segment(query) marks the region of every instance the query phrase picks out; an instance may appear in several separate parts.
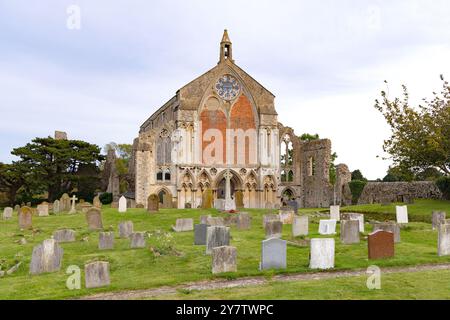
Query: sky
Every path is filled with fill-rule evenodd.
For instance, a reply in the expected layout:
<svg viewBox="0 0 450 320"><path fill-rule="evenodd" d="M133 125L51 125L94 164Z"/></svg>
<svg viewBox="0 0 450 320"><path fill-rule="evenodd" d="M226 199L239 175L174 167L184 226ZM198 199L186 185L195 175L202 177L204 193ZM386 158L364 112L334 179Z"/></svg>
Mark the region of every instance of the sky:
<svg viewBox="0 0 450 320"><path fill-rule="evenodd" d="M385 89L392 98L401 96L401 84L407 85L413 105L441 88L440 74L450 79L450 2L446 0L420 1L416 0L376 1L355 0L299 1L234 1L191 0L187 1L101 0L44 0L38 1L0 0L0 162L10 162L16 159L9 153L13 148L22 146L35 137L53 136L55 130L66 131L70 139L80 139L102 146L110 142L131 143L138 134L139 126L180 88L217 64L219 57L219 43L226 27L233 43L233 57L236 63L277 96L274 103L281 123L293 128L298 135L305 132L332 139L332 148L338 155L337 163L346 163L352 171L359 168L368 179L383 178L390 163L382 149L383 141L390 136L390 130L381 114L374 107L374 102Z"/></svg>

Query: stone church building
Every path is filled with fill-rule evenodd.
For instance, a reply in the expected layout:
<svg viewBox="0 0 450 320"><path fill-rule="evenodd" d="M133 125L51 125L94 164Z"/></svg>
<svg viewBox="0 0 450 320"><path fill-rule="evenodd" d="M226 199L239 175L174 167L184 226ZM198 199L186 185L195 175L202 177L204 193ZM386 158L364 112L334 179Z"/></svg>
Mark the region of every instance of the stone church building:
<svg viewBox="0 0 450 320"><path fill-rule="evenodd" d="M180 208L201 206L203 192L208 189L212 190L214 199L223 199L225 195L225 172L231 172L231 194L242 191L244 208L271 208L280 206L285 200L295 200L300 207L326 207L333 203L341 204L349 201L349 191L345 188L352 177L346 165L338 165L335 185L330 184L331 141L327 139L308 141L303 141L289 128L278 122L274 95L234 62L233 47L226 29L220 45L220 59L216 66L178 90L172 98L164 104L141 125L138 137L134 140L132 161L130 170L134 177L134 194L136 203L145 205L150 194L157 194L162 206Z"/></svg>

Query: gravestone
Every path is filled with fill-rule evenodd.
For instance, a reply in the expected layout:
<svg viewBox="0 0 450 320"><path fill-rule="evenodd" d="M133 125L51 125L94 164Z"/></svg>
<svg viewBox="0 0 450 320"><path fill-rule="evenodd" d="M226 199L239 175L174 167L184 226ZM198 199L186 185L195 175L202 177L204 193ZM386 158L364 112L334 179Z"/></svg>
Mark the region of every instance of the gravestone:
<svg viewBox="0 0 450 320"><path fill-rule="evenodd" d="M86 214L86 218L89 230L99 230L103 229L102 217L101 210L93 207L94 208L89 209L87 213Z"/></svg>
<svg viewBox="0 0 450 320"><path fill-rule="evenodd" d="M156 194L152 194L148 197L147 202L147 211L150 212L158 212L159 210L159 199L157 195Z"/></svg>
<svg viewBox="0 0 450 320"><path fill-rule="evenodd" d="M94 197L93 202L93 206L100 209L102 208L102 204L100 200L100 196L98 195Z"/></svg>
<svg viewBox="0 0 450 320"><path fill-rule="evenodd" d="M177 219L176 221L176 225L171 227L176 232L182 232L191 231L194 229L193 224L193 219L189 218L185 219Z"/></svg>
<svg viewBox="0 0 450 320"><path fill-rule="evenodd" d="M206 245L207 231L208 225L204 224L196 224L194 227L194 245Z"/></svg>
<svg viewBox="0 0 450 320"><path fill-rule="evenodd" d="M365 232L364 223L364 216L363 214L353 213L343 213L342 216L342 220L355 220L359 222L359 232L363 233Z"/></svg>
<svg viewBox="0 0 450 320"><path fill-rule="evenodd" d="M236 208L244 208L243 196L243 192L239 190L235 192L235 198L236 204Z"/></svg>
<svg viewBox="0 0 450 320"><path fill-rule="evenodd" d="M30 207L26 206L20 208L18 215L19 228L22 229L31 229L32 227L32 210Z"/></svg>
<svg viewBox="0 0 450 320"><path fill-rule="evenodd" d="M243 213L239 213L237 217L236 226L238 230L249 230L251 227L251 216L247 213L241 212Z"/></svg>
<svg viewBox="0 0 450 320"><path fill-rule="evenodd" d="M130 237L131 241L130 247L133 248L144 248L146 245L146 232L133 232Z"/></svg>
<svg viewBox="0 0 450 320"><path fill-rule="evenodd" d="M282 229L283 225L281 221L268 221L265 226L265 231L266 239L271 238L281 238L282 234Z"/></svg>
<svg viewBox="0 0 450 320"><path fill-rule="evenodd" d="M209 209L213 207L213 193L211 189L207 189L203 192L202 197L202 204L201 208L204 209Z"/></svg>
<svg viewBox="0 0 450 320"><path fill-rule="evenodd" d="M211 215L203 215L201 216L200 217L200 224L208 224L208 219L211 218Z"/></svg>
<svg viewBox="0 0 450 320"><path fill-rule="evenodd" d="M394 257L394 234L391 232L380 230L376 231L368 235L368 258L371 260L382 259Z"/></svg>
<svg viewBox="0 0 450 320"><path fill-rule="evenodd" d="M49 208L48 204L44 203L40 204L37 207L38 216L42 217L47 216L49 216Z"/></svg>
<svg viewBox="0 0 450 320"><path fill-rule="evenodd" d="M133 227L134 229L133 222L131 221L124 221L126 222L121 222L119 225L119 237L122 238L129 238L133 232Z"/></svg>
<svg viewBox="0 0 450 320"><path fill-rule="evenodd" d="M85 285L88 289L108 286L110 285L109 266L109 262L99 261L86 264L84 268L85 274Z"/></svg>
<svg viewBox="0 0 450 320"><path fill-rule="evenodd" d="M293 213L298 213L298 205L297 201L293 200L288 200L290 201L286 201L288 202L286 203L288 207L293 208L291 209L295 212Z"/></svg>
<svg viewBox="0 0 450 320"><path fill-rule="evenodd" d="M294 211L289 207L284 207L280 209L279 213L280 221L284 224L292 224L294 216Z"/></svg>
<svg viewBox="0 0 450 320"><path fill-rule="evenodd" d="M207 220L207 224L210 226L225 226L225 223L223 218L221 217L209 217Z"/></svg>
<svg viewBox="0 0 450 320"><path fill-rule="evenodd" d="M262 253L260 266L260 270L273 269L286 269L286 252L287 248L286 241L281 239L273 238L262 241Z"/></svg>
<svg viewBox="0 0 450 320"><path fill-rule="evenodd" d="M450 255L450 224L445 223L443 224L438 225L438 255L441 256L446 256Z"/></svg>
<svg viewBox="0 0 450 320"><path fill-rule="evenodd" d="M341 230L340 231L340 239L343 244L355 244L360 242L359 223L359 221L355 220L342 220L340 226Z"/></svg>
<svg viewBox="0 0 450 320"><path fill-rule="evenodd" d="M320 220L319 225L319 234L324 235L331 235L336 234L336 220L332 219L330 220Z"/></svg>
<svg viewBox="0 0 450 320"><path fill-rule="evenodd" d="M173 202L172 197L169 193L165 193L163 196L163 200L162 207L164 209L169 209L173 208Z"/></svg>
<svg viewBox="0 0 450 320"><path fill-rule="evenodd" d="M225 246L229 246L230 242L230 229L229 227L221 226L211 226L207 228L206 245L206 254L211 254L213 248L218 247Z"/></svg>
<svg viewBox="0 0 450 320"><path fill-rule="evenodd" d="M392 232L394 235L394 243L399 243L401 242L400 233L400 228L398 224L394 222L384 222L382 223L375 223L373 226L373 232L378 231L376 230L381 230L389 232Z"/></svg>
<svg viewBox="0 0 450 320"><path fill-rule="evenodd" d="M396 219L398 224L407 224L408 222L408 215L407 206L396 206Z"/></svg>
<svg viewBox="0 0 450 320"><path fill-rule="evenodd" d="M432 214L432 229L435 230L438 228L439 224L445 223L446 217L446 212L440 211L433 211Z"/></svg>
<svg viewBox="0 0 450 320"><path fill-rule="evenodd" d="M263 216L263 228L265 228L266 224L270 221L280 221L280 216L276 214L267 214Z"/></svg>
<svg viewBox="0 0 450 320"><path fill-rule="evenodd" d="M292 228L292 233L294 237L303 236L307 236L309 232L309 217L307 216L295 216L293 221Z"/></svg>
<svg viewBox="0 0 450 320"><path fill-rule="evenodd" d="M60 209L65 212L70 210L71 206L70 202L70 198L68 194L66 193L64 193L60 199Z"/></svg>
<svg viewBox="0 0 450 320"><path fill-rule="evenodd" d="M335 206L330 206L330 220L333 220L340 221L340 206L333 205Z"/></svg>
<svg viewBox="0 0 450 320"><path fill-rule="evenodd" d="M105 250L114 249L114 233L112 232L100 232L99 235L99 241L98 248L101 250Z"/></svg>
<svg viewBox="0 0 450 320"><path fill-rule="evenodd" d="M75 214L77 211L76 206L76 202L78 199L74 194L71 199L71 207L69 213L70 214Z"/></svg>
<svg viewBox="0 0 450 320"><path fill-rule="evenodd" d="M76 240L76 234L74 230L68 229L60 229L62 230L58 230L53 233L53 238L56 242L60 243L71 242L75 242Z"/></svg>
<svg viewBox="0 0 450 320"><path fill-rule="evenodd" d="M52 209L54 214L57 214L61 212L60 206L60 202L59 200L55 200L53 203L53 207Z"/></svg>
<svg viewBox="0 0 450 320"><path fill-rule="evenodd" d="M6 207L5 209L4 207L3 214L3 218L4 220L8 220L12 218L13 210L14 209L10 207Z"/></svg>
<svg viewBox="0 0 450 320"><path fill-rule="evenodd" d="M335 250L335 242L333 238L323 238L321 239L317 238L315 239L311 239L310 246L310 269L329 269L334 268Z"/></svg>
<svg viewBox="0 0 450 320"><path fill-rule="evenodd" d="M223 219L225 227L226 226L235 226L237 223L237 218L238 218L236 214L227 214Z"/></svg>
<svg viewBox="0 0 450 320"><path fill-rule="evenodd" d="M80 211L81 209L82 213L86 213L92 208L97 208L95 207L91 204L89 202L85 202L85 203L80 204Z"/></svg>
<svg viewBox="0 0 450 320"><path fill-rule="evenodd" d="M118 211L121 213L123 213L127 211L127 199L123 196L121 196L119 200L118 207Z"/></svg>
<svg viewBox="0 0 450 320"><path fill-rule="evenodd" d="M212 273L214 274L228 272L237 272L237 250L235 247L227 246L220 246L212 249Z"/></svg>
<svg viewBox="0 0 450 320"><path fill-rule="evenodd" d="M214 202L214 208L220 211L225 211L225 200L223 199L215 199Z"/></svg>
<svg viewBox="0 0 450 320"><path fill-rule="evenodd" d="M38 245L33 248L32 256L30 266L30 273L33 275L44 273L55 272L61 270L61 265L63 254L63 250L54 239L48 239L44 240L42 244Z"/></svg>

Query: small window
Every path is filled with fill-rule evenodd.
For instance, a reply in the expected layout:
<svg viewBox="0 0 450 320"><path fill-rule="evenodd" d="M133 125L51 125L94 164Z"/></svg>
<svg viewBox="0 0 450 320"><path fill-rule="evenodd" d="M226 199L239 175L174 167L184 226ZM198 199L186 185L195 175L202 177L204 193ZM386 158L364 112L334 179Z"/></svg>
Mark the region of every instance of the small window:
<svg viewBox="0 0 450 320"><path fill-rule="evenodd" d="M160 170L157 174L157 181L163 181L163 172L161 171Z"/></svg>
<svg viewBox="0 0 450 320"><path fill-rule="evenodd" d="M164 175L164 180L166 181L170 181L171 179L171 175L170 171L166 171Z"/></svg>
<svg viewBox="0 0 450 320"><path fill-rule="evenodd" d="M289 182L293 182L294 178L294 174L292 170L291 169L288 173L288 176L287 181Z"/></svg>

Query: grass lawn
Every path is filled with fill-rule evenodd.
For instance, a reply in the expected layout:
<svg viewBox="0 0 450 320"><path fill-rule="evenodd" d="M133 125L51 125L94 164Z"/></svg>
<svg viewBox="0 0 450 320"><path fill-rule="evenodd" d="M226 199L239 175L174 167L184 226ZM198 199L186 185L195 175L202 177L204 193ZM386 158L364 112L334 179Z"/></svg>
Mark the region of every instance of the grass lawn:
<svg viewBox="0 0 450 320"><path fill-rule="evenodd" d="M157 257L148 249L129 249L129 240L116 238L114 251L98 251L98 232L88 232L84 215L80 213L75 215L62 214L48 217L33 217L33 225L39 232L26 231L22 232L18 229L17 214L10 221L0 221L0 258L11 262L18 253L23 263L17 272L12 275L0 278L0 299L53 299L68 298L108 291L152 288L164 285L174 285L192 281L218 278L211 274L211 257L204 254L205 246L193 246L193 232L177 233L170 231L177 218L194 218L197 224L201 215L206 214L221 215L215 210L208 211L195 209L177 210L162 210L156 214L149 214L143 209L132 209L121 215L117 210L105 207L103 211L103 224L106 230L110 228L118 234L118 223L128 220L134 221L134 230L154 232L160 230L170 234L176 253L168 253ZM363 268L375 264L381 267L450 262L450 257L437 257L437 234L428 223L414 222L401 231L402 242L396 245L396 257L390 260L368 261L366 240L356 245L340 245L339 232L336 236L336 269L343 270ZM251 231L241 231L231 228L231 245L238 248L238 272L219 276L231 278L260 275L270 276L277 273L287 273L310 272L308 265L309 247L287 246L287 270L259 272L260 249L264 234L262 226L262 217L268 210L247 210L253 218ZM65 227L73 229L77 232L77 242L60 244L64 249L63 265L60 272L35 276L29 276L29 265L33 247L51 236L54 230ZM94 259L105 259L110 262L111 287L85 290L83 278L81 290L68 290L65 285L68 275L64 274L68 266L77 264L82 270L85 262ZM418 201L409 207L410 212L431 215L432 210L445 210L450 214L450 202ZM310 237L323 237L318 235L318 219L314 218L310 224ZM147 240L149 246L165 249L164 245L154 235ZM283 227L283 239L290 239L291 225ZM23 236L29 241L25 246L15 242ZM326 297L327 293L319 291L314 298ZM371 226L366 223L366 232L371 230ZM307 209L300 212L313 212L316 210ZM448 281L444 281L441 286L447 286ZM88 241L81 241L87 237Z"/></svg>

